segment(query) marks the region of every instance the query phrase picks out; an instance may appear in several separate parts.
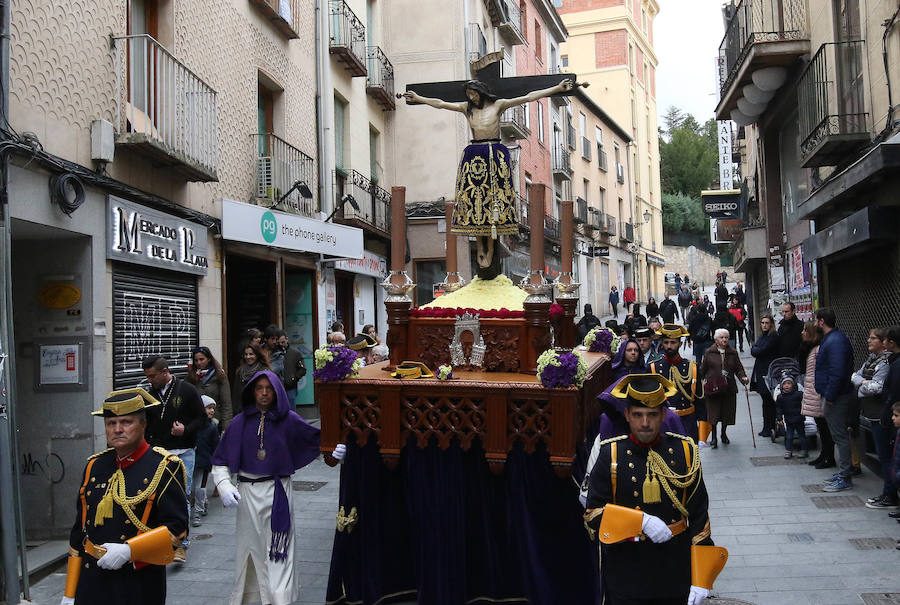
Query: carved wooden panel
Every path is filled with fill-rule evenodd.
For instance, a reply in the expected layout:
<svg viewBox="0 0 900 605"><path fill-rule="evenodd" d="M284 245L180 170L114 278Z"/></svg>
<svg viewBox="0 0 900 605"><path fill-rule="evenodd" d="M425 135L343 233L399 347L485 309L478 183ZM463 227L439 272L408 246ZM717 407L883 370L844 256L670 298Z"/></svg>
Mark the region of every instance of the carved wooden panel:
<svg viewBox="0 0 900 605"><path fill-rule="evenodd" d="M416 436L418 447L423 448L427 446L431 437L435 437L440 448L447 449L454 437L458 439L462 450L467 451L476 437L483 438L486 427L485 413L486 407L483 399L465 397L423 396L403 396L403 407L401 411L401 420L404 431L402 437L404 442L411 433Z"/></svg>
<svg viewBox="0 0 900 605"><path fill-rule="evenodd" d="M484 363L484 369L490 371L519 372L521 367L520 352L520 337L523 331L520 326L508 327L486 327L482 328L482 334L486 347Z"/></svg>
<svg viewBox="0 0 900 605"><path fill-rule="evenodd" d="M409 346L412 353L410 358L422 362L434 371L440 365L450 363L450 354L449 347L454 335L454 325L450 323L442 325L431 323L424 325L413 323L412 328L412 333Z"/></svg>
<svg viewBox="0 0 900 605"><path fill-rule="evenodd" d="M508 401L507 415L508 421L507 432L508 438L507 447L511 450L516 440L522 440L526 453L533 453L537 444L541 442L548 446L552 437L551 424L552 407L550 400L528 399L512 399Z"/></svg>
<svg viewBox="0 0 900 605"><path fill-rule="evenodd" d="M369 435L373 432L380 438L382 426L382 411L380 402L377 393L367 394L342 394L340 410L342 429L341 434L344 441L350 433L355 435L358 444L363 445L368 441Z"/></svg>

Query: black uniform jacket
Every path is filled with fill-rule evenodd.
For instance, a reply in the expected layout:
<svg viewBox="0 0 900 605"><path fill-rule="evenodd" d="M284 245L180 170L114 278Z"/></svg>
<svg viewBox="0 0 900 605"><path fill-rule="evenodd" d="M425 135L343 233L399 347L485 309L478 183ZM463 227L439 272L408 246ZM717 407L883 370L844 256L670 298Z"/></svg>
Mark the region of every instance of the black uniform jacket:
<svg viewBox="0 0 900 605"><path fill-rule="evenodd" d="M75 599L76 605L164 605L166 598L165 568L157 565L136 566L130 563L117 570L104 570L96 566L97 560L83 550L86 538L99 547L105 542L122 543L140 533L119 504L113 503L113 516L104 520L102 526L95 523L96 507L105 494L109 481L118 468L115 450L110 449L91 457L81 476L84 489L77 502L76 518L70 536L70 546L82 557L80 577ZM187 507L184 488L184 464L176 457L165 460L166 451L159 448L150 448L130 463L126 460L123 466L126 496L131 497L144 493L152 483L155 475L162 464L161 476L150 504L148 499L134 505L133 511L138 520L144 519L146 507L151 506L145 525L152 529L165 524L173 536L185 536L187 529Z"/></svg>
<svg viewBox="0 0 900 605"><path fill-rule="evenodd" d="M691 584L690 545L695 544L711 545L708 511L708 496L700 471L687 489L673 488L673 492L688 510L687 529L667 542L657 544L645 538L637 542L628 541L610 545L601 545L602 562L601 569L606 590L614 596L635 599L687 598ZM639 444L628 435L608 440L601 445L599 456L591 476L586 509L598 509L610 503L637 509L660 518L668 525L681 521L684 517L672 503L662 486L660 490L661 501L657 503L644 503L642 487L646 473L649 447ZM652 447L665 461L671 470L679 474L685 474L688 468L684 445L688 444L688 456L692 457L696 446L692 440L673 433L664 433ZM616 487L614 496L611 481L611 442L616 442ZM590 525L599 525L602 516L597 516Z"/></svg>

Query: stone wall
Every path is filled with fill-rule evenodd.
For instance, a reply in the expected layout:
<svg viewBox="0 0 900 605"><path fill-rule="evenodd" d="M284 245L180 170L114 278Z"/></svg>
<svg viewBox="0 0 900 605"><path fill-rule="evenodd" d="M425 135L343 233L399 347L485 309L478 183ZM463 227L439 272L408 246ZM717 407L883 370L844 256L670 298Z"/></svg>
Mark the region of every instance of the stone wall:
<svg viewBox="0 0 900 605"><path fill-rule="evenodd" d="M683 275L687 273L692 281L699 280L702 286L714 285L717 273L723 271L727 272L729 282L739 281L744 283L744 274L735 274L733 266L724 267L720 265L719 258L709 253L692 247L671 246L665 245L662 250L666 260L665 272L677 272ZM690 251L693 248L693 271L691 265Z"/></svg>

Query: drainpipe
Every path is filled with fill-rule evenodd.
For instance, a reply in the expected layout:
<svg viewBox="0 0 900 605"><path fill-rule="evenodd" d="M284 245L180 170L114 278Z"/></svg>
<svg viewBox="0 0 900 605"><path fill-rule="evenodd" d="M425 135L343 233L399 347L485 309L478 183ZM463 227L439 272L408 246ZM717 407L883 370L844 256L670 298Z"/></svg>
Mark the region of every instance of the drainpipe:
<svg viewBox="0 0 900 605"><path fill-rule="evenodd" d="M631 165L632 149L635 145L633 140L626 145L626 161L627 173L626 177L628 185L628 205L630 212L630 216L629 221L632 225L632 229L633 239L636 240L634 226L634 207L632 167ZM640 285L638 266L637 244L634 241L629 244L634 247L632 253L633 259L632 274L632 285L635 289L635 295L636 301L640 299L638 288Z"/></svg>
<svg viewBox="0 0 900 605"><path fill-rule="evenodd" d="M15 414L15 392L13 358L10 345L13 341L10 216L8 194L8 149L0 152L0 274L3 284L0 288L0 486L5 486L0 491L0 527L2 531L0 554L5 582L3 597L10 604L19 603L19 561L21 561L24 595L27 600L29 595L22 512L19 502L20 489L16 464L18 459ZM10 21L11 17L10 0L3 0L0 35L0 124L9 126ZM17 536L19 549L17 554Z"/></svg>
<svg viewBox="0 0 900 605"><path fill-rule="evenodd" d="M334 102L331 85L328 48L330 39L329 31L329 0L316 0L316 81L317 93L316 100L318 120L317 126L318 148L319 152L318 167L320 211L326 215L330 213L334 205L333 182L332 178L334 149L333 131L334 125Z"/></svg>

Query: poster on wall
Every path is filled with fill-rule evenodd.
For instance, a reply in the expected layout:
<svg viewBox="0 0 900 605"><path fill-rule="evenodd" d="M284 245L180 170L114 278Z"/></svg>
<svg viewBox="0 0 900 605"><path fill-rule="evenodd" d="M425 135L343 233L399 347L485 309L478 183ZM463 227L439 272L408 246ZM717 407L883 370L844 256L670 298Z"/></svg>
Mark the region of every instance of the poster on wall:
<svg viewBox="0 0 900 605"><path fill-rule="evenodd" d="M787 258L788 264L788 287L791 302L795 304L797 317L805 321L812 320L814 311L810 270L809 264L804 262L802 251L802 246L797 246L788 250Z"/></svg>
<svg viewBox="0 0 900 605"><path fill-rule="evenodd" d="M312 282L314 274L302 271L287 271L285 281L285 330L288 336L289 346L300 351L307 370L307 375L299 380L297 387L297 391L293 404L298 405L315 405L314 392L313 367L314 333L313 298Z"/></svg>

